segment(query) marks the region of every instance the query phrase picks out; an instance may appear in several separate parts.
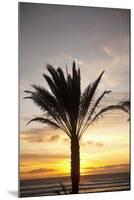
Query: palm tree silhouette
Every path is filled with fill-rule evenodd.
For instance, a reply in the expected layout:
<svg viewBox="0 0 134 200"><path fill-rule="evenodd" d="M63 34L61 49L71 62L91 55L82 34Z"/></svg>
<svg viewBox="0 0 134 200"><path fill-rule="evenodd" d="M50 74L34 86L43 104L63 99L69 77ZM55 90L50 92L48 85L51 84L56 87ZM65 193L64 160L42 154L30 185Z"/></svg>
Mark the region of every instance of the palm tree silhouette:
<svg viewBox="0 0 134 200"><path fill-rule="evenodd" d="M44 74L43 75L48 85L51 90L51 93L42 86L32 85L34 91L24 91L30 95L24 98L26 99L30 99L43 111L43 115L41 117L37 117L28 122L28 123L35 121L43 123L62 130L69 137L71 146L71 173L72 189L72 193L75 194L79 193L80 169L80 147L79 143L82 136L86 129L94 122L105 112L112 109L116 109L116 105L112 105L102 109L97 112L97 109L100 103L106 94L108 94L112 91L105 91L99 96L95 99L95 92L104 72L104 70L94 82L89 84L86 88L82 94L81 89L81 84L80 69L76 70L75 62L73 62L72 70L72 74L68 73L67 67L66 66L67 76L65 77L63 72L61 68L56 68L58 69L53 68L50 64L47 65L47 69L51 76Z"/></svg>

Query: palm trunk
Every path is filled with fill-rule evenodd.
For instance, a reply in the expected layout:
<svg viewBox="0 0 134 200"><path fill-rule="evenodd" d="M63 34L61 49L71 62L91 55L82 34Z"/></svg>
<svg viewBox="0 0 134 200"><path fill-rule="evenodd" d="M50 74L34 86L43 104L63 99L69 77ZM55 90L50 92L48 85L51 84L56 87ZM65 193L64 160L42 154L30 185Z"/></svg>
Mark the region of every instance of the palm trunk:
<svg viewBox="0 0 134 200"><path fill-rule="evenodd" d="M79 147L80 149L79 145L79 141L77 137L75 136L76 137L72 137L71 140L71 173L72 189L72 194L78 194L79 192L79 188L80 172L80 158Z"/></svg>

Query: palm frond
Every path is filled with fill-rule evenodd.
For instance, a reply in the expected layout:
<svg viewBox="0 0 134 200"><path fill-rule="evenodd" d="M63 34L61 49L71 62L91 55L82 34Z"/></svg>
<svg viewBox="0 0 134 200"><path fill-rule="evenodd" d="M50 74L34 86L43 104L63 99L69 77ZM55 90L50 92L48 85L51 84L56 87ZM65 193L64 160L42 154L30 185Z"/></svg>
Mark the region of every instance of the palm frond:
<svg viewBox="0 0 134 200"><path fill-rule="evenodd" d="M62 113L62 117L66 123L66 125L70 131L76 129L77 122L79 110L80 96L81 92L80 87L80 69L76 70L75 62L73 62L72 73L72 77L67 71L67 78L65 78L64 74L61 68L55 69L50 65L47 65L47 68L49 72L51 75L51 77L47 76L49 75L43 74L43 75L49 86L58 103L60 106L60 113Z"/></svg>
<svg viewBox="0 0 134 200"><path fill-rule="evenodd" d="M39 122L43 124L47 124L53 126L51 127L58 129L56 128L60 128L58 124L55 122L49 119L48 119L41 117L37 117L35 118L34 118L27 123L27 125L31 123L32 122Z"/></svg>
<svg viewBox="0 0 134 200"><path fill-rule="evenodd" d="M68 129L69 131L70 129L70 124L66 114L66 112L62 103L60 99L61 94L60 93L59 88L57 88L57 87L51 78L45 74L43 74L43 78L44 77L52 92L56 100L57 104L59 107L59 111L60 115L62 118ZM60 72L62 71L58 69L59 73L60 73L62 74L61 77L63 74L63 72Z"/></svg>
<svg viewBox="0 0 134 200"><path fill-rule="evenodd" d="M108 111L115 110L121 110L122 109L120 105L111 105L109 106L108 106L100 110L94 117L88 125L88 126L94 122L96 121L94 120L96 120L101 116L103 116L101 115Z"/></svg>
<svg viewBox="0 0 134 200"><path fill-rule="evenodd" d="M97 99L93 105L90 111L88 112L86 122L84 123L83 121L84 124L80 132L79 131L80 138L86 129L87 129L88 123L90 120L92 116L95 112L95 111L99 104L106 94L108 94L112 91L104 91Z"/></svg>
<svg viewBox="0 0 134 200"><path fill-rule="evenodd" d="M80 101L79 116L78 130L78 134L79 134L82 127L82 123L83 123L85 118L90 106L91 106L91 103L95 94L95 92L100 81L103 74L104 74L104 70L100 75L92 84L90 83L84 91L81 97Z"/></svg>
<svg viewBox="0 0 134 200"><path fill-rule="evenodd" d="M90 112L88 119L89 120L94 112L98 105L105 95L110 93L113 91L104 91L98 98L94 104Z"/></svg>
<svg viewBox="0 0 134 200"><path fill-rule="evenodd" d="M130 109L130 101L129 100L125 100L123 101L122 101L118 104L122 107L122 111L123 110L128 113L129 113Z"/></svg>
<svg viewBox="0 0 134 200"><path fill-rule="evenodd" d="M39 106L43 112L46 112L46 110L48 114L53 117L53 118L61 128L63 130L69 135L69 131L65 124L64 125L64 121L62 119L60 111L61 111L60 107L57 102L54 96L49 93L45 88L35 85L32 85L32 86L35 90L34 92L28 91L28 93L32 93L30 94L32 95L24 98L29 98L33 100L35 104Z"/></svg>

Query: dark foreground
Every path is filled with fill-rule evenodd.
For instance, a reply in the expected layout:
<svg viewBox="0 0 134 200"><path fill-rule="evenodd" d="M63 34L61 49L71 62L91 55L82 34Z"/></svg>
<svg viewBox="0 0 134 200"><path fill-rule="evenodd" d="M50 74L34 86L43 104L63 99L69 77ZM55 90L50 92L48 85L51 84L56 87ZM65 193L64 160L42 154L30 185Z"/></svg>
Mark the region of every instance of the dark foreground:
<svg viewBox="0 0 134 200"><path fill-rule="evenodd" d="M87 193L100 192L104 192L119 191L130 190L130 174L128 173L118 173L114 174L108 174L90 175L82 176L81 179L79 189L79 193ZM28 180L21 180L20 183L20 197L40 196L56 195L65 194L71 194L71 185L70 178L68 177L57 177L55 178L51 178Z"/></svg>

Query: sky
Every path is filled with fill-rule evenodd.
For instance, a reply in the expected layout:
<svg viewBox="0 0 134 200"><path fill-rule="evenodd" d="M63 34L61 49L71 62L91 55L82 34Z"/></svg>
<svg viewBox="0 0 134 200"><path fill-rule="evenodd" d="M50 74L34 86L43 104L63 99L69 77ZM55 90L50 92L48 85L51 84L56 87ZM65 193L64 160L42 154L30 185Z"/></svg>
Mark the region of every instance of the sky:
<svg viewBox="0 0 134 200"><path fill-rule="evenodd" d="M42 112L32 102L23 99L25 95L24 90L30 90L32 83L42 85L48 89L48 87L41 73L47 73L46 66L47 62L55 67L62 67L65 73L66 64L70 73L71 71L72 63L74 59L81 72L81 82L82 92L88 84L96 79L103 70L105 70L102 80L99 86L98 93L106 89L113 92L107 96L102 105L103 106L117 103L121 100L128 99L129 95L129 44L130 40L129 33L129 10L121 9L115 9L101 8L53 5L43 4L20 3L19 10L19 58L20 80L20 176L24 179L61 176L70 175L70 142L64 133L58 130L54 130L50 127L46 127L37 123L32 123L26 127L26 123L35 116L39 116ZM85 175L88 174L107 173L122 172L129 170L129 127L128 116L120 110L108 113L99 121L85 132L81 140L81 174Z"/></svg>

